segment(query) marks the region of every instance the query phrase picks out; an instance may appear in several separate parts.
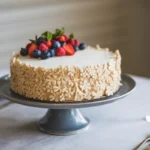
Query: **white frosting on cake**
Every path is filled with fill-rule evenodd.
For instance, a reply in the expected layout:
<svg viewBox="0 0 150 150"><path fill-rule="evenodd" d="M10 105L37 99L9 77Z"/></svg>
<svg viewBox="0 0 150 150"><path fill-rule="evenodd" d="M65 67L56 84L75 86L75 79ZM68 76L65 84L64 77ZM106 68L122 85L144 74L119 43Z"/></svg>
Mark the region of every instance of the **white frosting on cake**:
<svg viewBox="0 0 150 150"><path fill-rule="evenodd" d="M78 51L72 56L53 57L52 57L46 60L35 59L28 56L25 57L20 55L18 58L20 62L36 67L43 67L47 69L52 68L57 68L59 66L66 66L66 65L70 67L73 66L77 66L81 68L84 67L93 65L104 64L108 62L109 60L114 58L115 57L114 53L113 53L109 51L102 50L98 50L94 48L90 47L89 49L89 47L84 50L80 51Z"/></svg>

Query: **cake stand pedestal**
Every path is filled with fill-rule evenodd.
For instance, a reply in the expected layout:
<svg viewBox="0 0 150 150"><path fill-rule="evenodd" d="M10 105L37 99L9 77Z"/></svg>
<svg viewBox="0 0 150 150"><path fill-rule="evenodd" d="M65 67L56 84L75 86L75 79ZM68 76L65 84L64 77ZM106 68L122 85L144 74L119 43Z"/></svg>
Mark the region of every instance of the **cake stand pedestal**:
<svg viewBox="0 0 150 150"><path fill-rule="evenodd" d="M81 112L76 108L90 107L95 106L102 105L113 102L126 96L131 93L134 89L136 85L135 81L128 75L124 74L122 76L122 85L118 91L112 96L104 97L104 98L87 101L77 102L58 102L60 103L54 102L44 102L42 101L29 99L18 95L12 92L10 89L9 77L5 76L0 79L0 96L13 102L29 106L36 107L44 108L48 108L48 110L44 117L39 121L38 121L37 125L40 130L41 131L49 134L60 135L67 135L76 134L86 130L89 128L89 123L90 121L86 118L82 116Z"/></svg>

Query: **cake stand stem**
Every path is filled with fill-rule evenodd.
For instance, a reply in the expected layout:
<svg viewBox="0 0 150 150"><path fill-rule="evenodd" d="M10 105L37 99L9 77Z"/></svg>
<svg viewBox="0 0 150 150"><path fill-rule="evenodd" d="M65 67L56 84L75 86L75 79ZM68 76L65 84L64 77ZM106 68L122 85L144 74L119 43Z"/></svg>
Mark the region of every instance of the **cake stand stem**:
<svg viewBox="0 0 150 150"><path fill-rule="evenodd" d="M67 135L76 134L80 132L84 131L88 129L89 121L88 119L84 118L79 110L80 109L49 109L44 117L39 121L37 125L40 130L41 131L49 134L60 135Z"/></svg>

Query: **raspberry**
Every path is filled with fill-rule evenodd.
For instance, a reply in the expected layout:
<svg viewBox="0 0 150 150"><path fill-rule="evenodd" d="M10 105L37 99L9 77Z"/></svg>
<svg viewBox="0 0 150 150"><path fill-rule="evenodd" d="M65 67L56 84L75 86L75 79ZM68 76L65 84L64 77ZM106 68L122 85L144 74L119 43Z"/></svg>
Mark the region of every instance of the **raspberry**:
<svg viewBox="0 0 150 150"><path fill-rule="evenodd" d="M78 40L74 39L74 42L75 46L79 46L79 44L80 44Z"/></svg>
<svg viewBox="0 0 150 150"><path fill-rule="evenodd" d="M67 43L72 45L75 46L75 42L74 39L69 39Z"/></svg>
<svg viewBox="0 0 150 150"><path fill-rule="evenodd" d="M47 45L43 43L41 43L39 47L39 50L41 50L41 52L47 51L48 49Z"/></svg>
<svg viewBox="0 0 150 150"><path fill-rule="evenodd" d="M69 39L70 38L66 35L62 35L65 37L65 41L68 41Z"/></svg>
<svg viewBox="0 0 150 150"><path fill-rule="evenodd" d="M58 49L57 47L56 54L58 56L65 56L66 54L66 52L64 48L60 47Z"/></svg>
<svg viewBox="0 0 150 150"><path fill-rule="evenodd" d="M51 40L52 46L54 42L58 40Z"/></svg>

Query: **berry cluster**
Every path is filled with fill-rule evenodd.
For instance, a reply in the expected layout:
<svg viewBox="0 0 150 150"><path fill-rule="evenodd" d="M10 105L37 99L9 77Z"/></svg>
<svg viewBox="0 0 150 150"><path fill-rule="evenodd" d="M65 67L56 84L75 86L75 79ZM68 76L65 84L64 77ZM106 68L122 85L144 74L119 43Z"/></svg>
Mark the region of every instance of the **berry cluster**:
<svg viewBox="0 0 150 150"><path fill-rule="evenodd" d="M35 40L29 40L32 42L28 44L27 43L26 48L21 48L20 54L23 56L27 56L28 55L32 57L33 58L38 58L45 59L56 56L74 55L75 52L79 50L83 50L86 48L86 44L82 43L78 43L80 42L74 38L74 34L70 34L70 36L65 35L64 32L64 28L61 29L63 30L57 29L56 29L54 34L48 31L43 33L39 38L36 35Z"/></svg>

